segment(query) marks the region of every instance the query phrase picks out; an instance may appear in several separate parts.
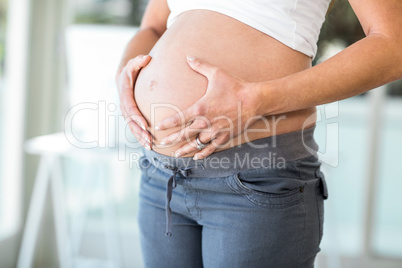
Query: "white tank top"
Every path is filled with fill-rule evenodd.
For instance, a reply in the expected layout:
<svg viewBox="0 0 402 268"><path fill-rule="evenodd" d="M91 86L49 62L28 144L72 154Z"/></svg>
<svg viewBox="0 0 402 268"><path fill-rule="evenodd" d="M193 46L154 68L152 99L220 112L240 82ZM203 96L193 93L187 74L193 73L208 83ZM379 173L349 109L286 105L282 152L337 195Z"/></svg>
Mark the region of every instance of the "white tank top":
<svg viewBox="0 0 402 268"><path fill-rule="evenodd" d="M215 11L231 17L248 25L272 37L293 49L301 52L312 58L315 56L317 49L317 43L321 27L324 21L326 12L328 8L330 0L167 0L171 12L167 22L167 27L173 24L178 15L188 10L201 9Z"/></svg>

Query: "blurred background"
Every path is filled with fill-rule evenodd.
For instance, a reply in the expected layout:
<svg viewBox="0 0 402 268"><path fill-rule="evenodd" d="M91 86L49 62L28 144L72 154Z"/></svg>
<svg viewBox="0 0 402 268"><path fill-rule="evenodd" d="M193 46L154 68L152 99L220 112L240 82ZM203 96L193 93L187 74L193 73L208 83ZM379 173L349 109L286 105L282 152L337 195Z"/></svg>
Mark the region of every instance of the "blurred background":
<svg viewBox="0 0 402 268"><path fill-rule="evenodd" d="M127 130L119 113L114 75L125 45L136 31L147 2L143 0L0 0L0 268L23 267L142 267L136 219L139 171L136 164L139 156L139 146ZM402 267L402 171L400 165L402 146L402 82L398 81L347 100L319 107L319 120L316 134L329 190L329 198L325 203L324 236L316 264L318 268L363 267ZM337 0L323 27L314 64L318 64L364 36L357 19L346 0Z"/></svg>

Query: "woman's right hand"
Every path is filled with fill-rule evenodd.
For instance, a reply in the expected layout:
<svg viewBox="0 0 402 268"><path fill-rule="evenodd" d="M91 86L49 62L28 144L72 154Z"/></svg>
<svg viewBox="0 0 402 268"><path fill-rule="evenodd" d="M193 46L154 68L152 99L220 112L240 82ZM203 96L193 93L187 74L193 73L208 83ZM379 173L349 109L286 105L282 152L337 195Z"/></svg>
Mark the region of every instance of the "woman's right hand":
<svg viewBox="0 0 402 268"><path fill-rule="evenodd" d="M152 145L152 136L148 130L148 124L146 120L138 108L134 98L134 84L138 75L139 71L149 63L152 57L148 55L140 55L128 61L126 65L118 71L116 78L116 82L120 101L120 109L131 131L143 147L144 147L150 150Z"/></svg>

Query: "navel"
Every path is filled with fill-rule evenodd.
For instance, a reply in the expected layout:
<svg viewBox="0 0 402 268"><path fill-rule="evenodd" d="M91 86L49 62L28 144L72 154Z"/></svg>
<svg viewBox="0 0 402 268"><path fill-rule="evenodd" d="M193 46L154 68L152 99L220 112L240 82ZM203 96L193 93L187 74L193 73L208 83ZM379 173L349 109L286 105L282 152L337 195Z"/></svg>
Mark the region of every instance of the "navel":
<svg viewBox="0 0 402 268"><path fill-rule="evenodd" d="M158 82L154 80L150 80L148 83L148 87L150 91L153 91L156 87L158 83L156 83Z"/></svg>

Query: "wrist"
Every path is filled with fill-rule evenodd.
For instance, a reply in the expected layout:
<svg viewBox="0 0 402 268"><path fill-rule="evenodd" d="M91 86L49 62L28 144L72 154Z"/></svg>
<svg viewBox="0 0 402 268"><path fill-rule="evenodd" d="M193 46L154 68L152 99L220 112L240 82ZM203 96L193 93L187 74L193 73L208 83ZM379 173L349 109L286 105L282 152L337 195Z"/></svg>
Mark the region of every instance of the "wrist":
<svg viewBox="0 0 402 268"><path fill-rule="evenodd" d="M277 93L275 93L276 84L272 81L263 82L253 83L252 88L253 96L253 108L254 106L256 116L265 116L274 114L278 113L275 111L279 108L277 106L278 102Z"/></svg>
<svg viewBox="0 0 402 268"><path fill-rule="evenodd" d="M125 68L125 66L122 66L121 68L120 66L116 72L115 77L115 83L118 85L120 78L121 74Z"/></svg>
<svg viewBox="0 0 402 268"><path fill-rule="evenodd" d="M259 116L258 111L258 105L259 105L258 101L257 90L256 92L257 83L247 82L245 83L244 83L241 89L238 93L237 100L240 100L242 109L242 112L247 114L248 117L257 117Z"/></svg>

